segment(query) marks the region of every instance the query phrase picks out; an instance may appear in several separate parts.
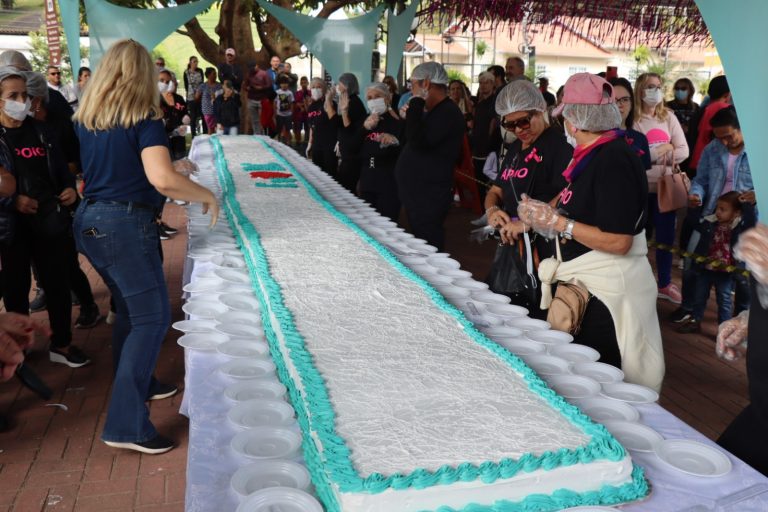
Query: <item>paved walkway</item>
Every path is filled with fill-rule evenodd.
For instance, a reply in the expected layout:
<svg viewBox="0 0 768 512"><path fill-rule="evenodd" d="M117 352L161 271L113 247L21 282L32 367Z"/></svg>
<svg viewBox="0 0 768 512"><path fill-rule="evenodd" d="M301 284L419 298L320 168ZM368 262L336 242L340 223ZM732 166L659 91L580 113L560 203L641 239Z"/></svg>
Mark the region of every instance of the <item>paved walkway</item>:
<svg viewBox="0 0 768 512"><path fill-rule="evenodd" d="M32 354L29 364L56 390L51 401L43 401L14 381L0 385L0 411L13 417L15 425L11 431L0 435L0 511L74 511L81 512L114 510L183 511L188 421L178 414L181 395L151 404L152 420L161 432L178 442L179 447L164 455L148 456L109 448L99 441L111 379L110 328L103 323L91 330L75 331L75 343L83 347L95 360L91 366L75 370L47 362L47 351ZM679 335L662 321L668 374L660 403L711 438L715 439L746 402L746 382L744 362L725 363L714 357L714 309L710 306L702 335ZM447 249L481 279L487 271L495 249L492 243L481 245L466 241L472 214L455 209L449 219ZM179 300L186 240L184 229L172 239L164 242L165 266L174 320L182 318ZM181 384L183 380L183 351L175 342L179 334L170 330L162 351L157 375L161 380ZM107 312L109 295L97 275L84 263L102 312ZM168 204L164 218L171 225L184 228L184 209ZM659 302L659 315L664 319L673 309L672 304ZM66 409L51 404L64 404Z"/></svg>

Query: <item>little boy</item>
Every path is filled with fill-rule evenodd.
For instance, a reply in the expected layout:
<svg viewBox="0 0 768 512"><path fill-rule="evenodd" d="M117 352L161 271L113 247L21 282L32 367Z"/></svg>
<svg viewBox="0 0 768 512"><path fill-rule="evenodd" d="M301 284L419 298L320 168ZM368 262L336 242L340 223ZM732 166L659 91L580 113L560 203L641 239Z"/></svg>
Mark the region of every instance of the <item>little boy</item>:
<svg viewBox="0 0 768 512"><path fill-rule="evenodd" d="M285 144L289 144L291 140L291 134L294 100L294 96L292 92L289 88L291 78L284 74L279 76L277 81L279 88L276 92L275 105L275 122L279 140Z"/></svg>
<svg viewBox="0 0 768 512"><path fill-rule="evenodd" d="M699 332L701 320L704 314L712 285L715 285L718 310L718 324L730 319L732 315L732 295L735 279L742 279L743 277L727 270L729 266L745 267L733 258L733 248L737 242L740 234L756 224L755 207L749 202L742 202L742 193L731 191L718 197L715 213L702 218L693 235L689 247L695 245L695 253L708 256L707 262L696 264L696 281L693 317L679 327L678 332L685 333Z"/></svg>

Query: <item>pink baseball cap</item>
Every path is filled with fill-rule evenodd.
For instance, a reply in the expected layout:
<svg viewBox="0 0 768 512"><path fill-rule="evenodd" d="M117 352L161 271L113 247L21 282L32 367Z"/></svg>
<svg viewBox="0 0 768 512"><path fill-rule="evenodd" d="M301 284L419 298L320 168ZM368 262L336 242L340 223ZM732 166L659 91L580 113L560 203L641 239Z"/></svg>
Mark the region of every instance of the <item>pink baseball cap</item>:
<svg viewBox="0 0 768 512"><path fill-rule="evenodd" d="M561 114L566 104L579 104L600 105L613 103L615 99L612 85L604 79L596 75L589 73L578 73L571 76L566 82L564 86L564 93L562 102L558 107L553 110L552 115L557 116Z"/></svg>
<svg viewBox="0 0 768 512"><path fill-rule="evenodd" d="M234 48L227 48L225 52L225 55L235 55L236 53Z"/></svg>

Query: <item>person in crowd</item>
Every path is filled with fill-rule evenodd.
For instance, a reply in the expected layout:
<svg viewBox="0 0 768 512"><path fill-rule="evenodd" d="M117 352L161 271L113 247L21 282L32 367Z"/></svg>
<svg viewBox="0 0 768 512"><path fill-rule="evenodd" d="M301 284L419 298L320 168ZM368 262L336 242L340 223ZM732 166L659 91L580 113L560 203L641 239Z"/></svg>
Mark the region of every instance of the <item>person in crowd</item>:
<svg viewBox="0 0 768 512"><path fill-rule="evenodd" d="M73 106L73 109L76 109L83 94L88 81L91 75L91 71L89 67L81 66L78 71L77 82L75 88L75 92L77 99Z"/></svg>
<svg viewBox="0 0 768 512"><path fill-rule="evenodd" d="M634 121L635 114L634 105L634 92L631 84L626 78L616 77L608 80L613 87L616 104L622 117L620 128L625 131L625 138L629 144L633 147L640 158L646 170L650 170L652 166L648 141L644 134L632 128Z"/></svg>
<svg viewBox="0 0 768 512"><path fill-rule="evenodd" d="M205 76L206 80L198 87L195 98L199 100L201 104L201 110L208 134L215 133L216 126L213 108L213 103L217 95L222 93L222 86L217 80L216 69L209 67L205 71Z"/></svg>
<svg viewBox="0 0 768 512"><path fill-rule="evenodd" d="M214 114L218 132L229 135L237 135L240 124L240 100L239 96L232 83L228 80L223 81L223 94L217 97L214 102Z"/></svg>
<svg viewBox="0 0 768 512"><path fill-rule="evenodd" d="M299 88L294 94L295 101L292 124L293 125L294 141L297 146L307 141L309 136L309 131L307 119L307 110L311 102L311 98L309 88L309 82L306 76L302 76L299 81ZM302 131L304 131L304 136L305 140L302 140Z"/></svg>
<svg viewBox="0 0 768 512"><path fill-rule="evenodd" d="M454 78L449 84L449 95L452 101L456 103L464 116L468 132L471 128L473 119L474 105L466 86L463 81Z"/></svg>
<svg viewBox="0 0 768 512"><path fill-rule="evenodd" d="M400 113L400 117L404 119L406 106L412 96L412 86L411 81L409 78L406 82L406 91L401 95L399 100L397 104L398 112Z"/></svg>
<svg viewBox="0 0 768 512"><path fill-rule="evenodd" d="M755 203L755 195L751 172L738 117L734 108L730 106L718 111L710 120L715 139L707 145L701 156L696 175L692 180L689 195L689 206L699 212L694 224L699 225L701 218L714 215L718 198L729 191L738 191L742 202ZM690 264L683 274L682 304L675 310L669 318L672 322L684 324L692 321L696 289L695 273ZM736 293L735 306L735 315L749 307L749 293L746 280L736 276L734 285Z"/></svg>
<svg viewBox="0 0 768 512"><path fill-rule="evenodd" d="M401 206L394 171L401 148L403 124L391 102L391 92L385 83L372 83L366 90L366 101L370 114L365 120L356 140L361 163L360 184L361 197L368 202L382 215L398 223Z"/></svg>
<svg viewBox="0 0 768 512"><path fill-rule="evenodd" d="M443 66L436 62L426 62L415 67L411 75L413 96L409 101L406 116L405 145L396 165L395 174L400 198L405 209L412 233L442 251L445 245L444 223L453 200L452 188L454 168L458 160L465 131L463 116L454 102L449 99L447 87L449 79Z"/></svg>
<svg viewBox="0 0 768 512"><path fill-rule="evenodd" d="M359 84L356 76L351 73L344 73L339 77L336 89L339 96L338 105L338 112L340 119L338 123L338 139L340 158L337 174L339 183L351 192L355 192L359 180L361 164L359 156L356 150L357 146L354 141L367 116L364 104L359 96Z"/></svg>
<svg viewBox="0 0 768 512"><path fill-rule="evenodd" d="M37 270L41 287L45 290L48 314L52 330L49 360L76 368L87 364L91 361L80 349L72 345L70 279L69 264L61 264L62 254L67 256L72 234L72 217L70 209L78 199L74 179L58 146L58 140L47 125L28 116L31 107L24 75L13 67L0 68L0 124L3 128L0 139L10 152L11 157L4 167L12 172L16 181L16 192L12 197L3 199L0 214L4 226L0 248L0 261L4 277L3 295L5 310L27 315L29 311L30 265L34 264Z"/></svg>
<svg viewBox="0 0 768 512"><path fill-rule="evenodd" d="M514 56L507 59L505 65L505 76L507 81L511 81L521 79L525 79L525 63L523 59L518 56Z"/></svg>
<svg viewBox="0 0 768 512"><path fill-rule="evenodd" d="M279 87L277 81L280 70L281 60L279 56L275 55L270 58L270 67L267 71L272 82L275 92Z"/></svg>
<svg viewBox="0 0 768 512"><path fill-rule="evenodd" d="M547 107L554 107L556 102L556 98L549 90L549 79L545 77L539 77L539 89L546 102Z"/></svg>
<svg viewBox="0 0 768 512"><path fill-rule="evenodd" d="M495 110L501 118L501 129L517 136L507 151L496 179L485 198L485 208L488 224L499 230L503 243L511 244L525 228L517 220L517 208L523 194L535 199L548 202L555 198L566 185L562 174L572 157L573 149L567 142L563 134L549 125L546 102L534 84L525 80L511 81L495 98ZM551 245L541 237L535 237L532 244L540 258L551 256ZM534 314L539 305L530 300L534 297L515 296L515 303L527 308ZM517 246L510 248L516 259L521 259ZM501 293L507 290L493 290ZM504 263L503 259L497 258L499 262Z"/></svg>
<svg viewBox="0 0 768 512"><path fill-rule="evenodd" d="M505 76L505 72L504 68L499 65L492 65L486 70L494 76L494 92L498 91L506 85Z"/></svg>
<svg viewBox="0 0 768 512"><path fill-rule="evenodd" d="M229 80L236 91L240 91L243 80L243 74L241 65L237 62L236 51L232 48L227 48L225 51L225 61L218 64L217 68L220 81Z"/></svg>
<svg viewBox="0 0 768 512"><path fill-rule="evenodd" d="M311 80L310 91L312 101L308 109L308 119L310 130L307 151L307 155L311 157L313 163L319 167L330 176L336 176L338 161L334 150L337 140L339 118L336 114L337 106L333 99L333 90L328 88L324 80L318 76Z"/></svg>
<svg viewBox="0 0 768 512"><path fill-rule="evenodd" d="M71 233L65 239L64 247L69 265L70 286L73 294L73 303L75 299L80 307L80 312L75 321L75 328L82 329L95 327L102 317L94 298L90 284L87 277L80 267L79 259ZM36 120L45 124L50 133L56 134L59 130L59 125L48 123L48 100L50 90L43 75L35 72L25 72L27 92L30 102L31 115ZM36 298L42 302L41 309L45 309L45 295L43 287L38 285ZM79 169L79 162L67 162L69 170L76 167ZM33 265L33 273L39 283L39 277ZM32 303L29 310L33 310ZM70 209L74 210L75 205Z"/></svg>
<svg viewBox="0 0 768 512"><path fill-rule="evenodd" d="M172 160L177 160L183 158L186 154L186 142L185 138L186 128L184 124L185 118L188 114L186 102L182 96L176 93L175 87L170 70L163 70L159 73L157 86L161 99L160 104L163 114L163 120L168 137Z"/></svg>
<svg viewBox="0 0 768 512"><path fill-rule="evenodd" d="M74 90L71 86L62 83L62 70L57 66L51 65L47 67L47 73L48 87L61 93L70 105L77 102L77 96Z"/></svg>
<svg viewBox="0 0 768 512"><path fill-rule="evenodd" d="M673 86L674 99L666 103L667 107L673 111L678 120L685 135L689 148L695 148L697 129L692 124L699 119L699 105L693 101L695 93L695 87L690 79L684 77L678 79ZM681 169L687 172L690 157L681 163Z"/></svg>
<svg viewBox="0 0 768 512"><path fill-rule="evenodd" d="M768 305L759 299L768 284L768 226L759 223L757 227L742 234L737 250L737 257L744 261L751 274L751 308L719 326L717 338L716 351L717 355L729 361L738 360L746 349L746 365L750 403L742 410L721 435L717 442L722 447L761 473L768 476L768 441L765 434L768 423L768 375L764 370L768 365L768 346L765 342L765 334L768 330Z"/></svg>
<svg viewBox="0 0 768 512"><path fill-rule="evenodd" d="M279 89L277 90L276 97L274 101L275 123L277 130L278 139L285 144L290 144L291 140L292 119L295 100L293 93L289 90L290 80L289 76L285 74L280 74L278 78Z"/></svg>
<svg viewBox="0 0 768 512"><path fill-rule="evenodd" d="M162 56L158 56L155 60L155 67L157 72L159 73L159 71L166 68L165 60Z"/></svg>
<svg viewBox="0 0 768 512"><path fill-rule="evenodd" d="M299 79L298 75L292 72L292 65L288 62L284 62L283 67L282 74L285 74L289 79L289 89L295 96L298 89L298 83Z"/></svg>
<svg viewBox="0 0 768 512"><path fill-rule="evenodd" d="M190 118L191 134L193 138L197 135L200 123L202 119L201 102L197 97L197 92L200 86L205 80L203 72L199 67L199 59L195 56L190 56L187 67L184 73L183 80L186 92L186 100L187 108Z"/></svg>
<svg viewBox="0 0 768 512"><path fill-rule="evenodd" d="M489 154L499 148L502 141L500 137L498 118L495 110L496 94L494 88L495 80L493 74L489 72L483 72L478 78L479 83L477 97L477 102L474 108L472 131L470 135L469 141L472 152L472 159L475 170L475 179L486 184L487 180L483 172L484 167ZM480 200L484 201L486 186L479 186Z"/></svg>
<svg viewBox="0 0 768 512"><path fill-rule="evenodd" d="M157 75L148 51L134 40L120 40L107 50L85 94L84 101L75 118L81 148L85 186L84 197L75 216L74 231L78 248L88 259L110 289L116 305L112 344L114 367L114 378L108 411L101 438L107 445L152 454L165 453L173 448L173 442L159 434L150 421L146 401L166 398L178 392L176 386L159 383L152 375L170 320L170 306L162 267L155 217L166 196L180 200L203 203L203 212L211 212L211 226L217 221L218 209L215 197L211 192L175 170L170 158L156 86ZM114 85L121 76L132 76L120 89Z"/></svg>
<svg viewBox="0 0 768 512"><path fill-rule="evenodd" d="M601 355L600 361L622 368L628 381L660 389L664 373L664 359L656 306L656 290L647 256L647 245L643 232L647 206L647 179L641 161L620 132L621 116L616 105L612 86L602 78L587 72L572 75L566 82L563 103L555 112L564 116L566 136L575 146L573 158L564 173L567 185L558 196L555 205L523 196L516 212L523 224L554 242L558 257L541 260L538 277L542 280L542 306L548 307L551 297L551 284L561 282L579 282L591 295L574 341L595 348Z"/></svg>
<svg viewBox="0 0 768 512"><path fill-rule="evenodd" d="M695 135L696 141L689 164L689 169L693 169L692 173L696 173L703 149L713 140L713 133L710 122L712 117L719 111L732 105L733 104L732 97L726 76L722 75L714 77L710 82L707 91L709 99L709 103L706 106L702 106L703 111L700 118Z"/></svg>
<svg viewBox="0 0 768 512"><path fill-rule="evenodd" d="M732 312L734 287L737 276L725 268L733 265L744 267L733 257L733 247L737 244L740 234L756 225L755 207L751 202L742 202L740 192L732 190L720 196L717 200L715 213L702 218L694 230L700 235L694 252L709 257L711 261L703 263L693 263L690 271L694 274L692 278L695 282L692 316L680 325L677 332L686 333L700 332L700 326L713 284L715 287L718 312L718 325L732 318Z"/></svg>
<svg viewBox="0 0 768 512"><path fill-rule="evenodd" d="M399 110L400 95L398 86L396 81L394 77L390 75L386 75L382 81L389 87L391 95L391 104Z"/></svg>
<svg viewBox="0 0 768 512"><path fill-rule="evenodd" d="M648 228L654 228L656 242L673 246L675 237L676 211L660 212L657 193L657 183L660 176L687 158L689 153L685 136L677 119L663 103L663 85L660 75L653 73L644 73L638 77L635 86L635 116L632 128L646 135L650 149L652 168L647 171L648 181ZM658 297L680 305L682 298L680 290L676 284L671 282L672 253L666 250L657 249L656 254L656 266L658 278Z"/></svg>
<svg viewBox="0 0 768 512"><path fill-rule="evenodd" d="M262 104L264 100L268 101L270 96L274 91L272 81L268 73L259 67L257 62L253 61L249 69L245 86L248 99L247 105L253 133L261 136L264 132L261 122L262 108Z"/></svg>

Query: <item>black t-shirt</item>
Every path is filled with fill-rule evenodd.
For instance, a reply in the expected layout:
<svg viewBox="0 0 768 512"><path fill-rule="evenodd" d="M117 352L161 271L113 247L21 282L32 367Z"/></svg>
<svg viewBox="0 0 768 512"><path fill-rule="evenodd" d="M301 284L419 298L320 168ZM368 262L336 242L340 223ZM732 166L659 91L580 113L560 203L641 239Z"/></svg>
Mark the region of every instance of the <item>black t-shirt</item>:
<svg viewBox="0 0 768 512"><path fill-rule="evenodd" d="M313 134L313 147L317 149L332 150L336 143L337 139L338 122L341 116L337 115L329 119L324 107L324 99L322 98L312 102L309 107L307 117L309 124ZM333 107L335 111L338 107L334 101Z"/></svg>
<svg viewBox="0 0 768 512"><path fill-rule="evenodd" d="M581 223L597 227L607 233L635 235L641 232L645 225L648 192L646 174L640 159L623 138L618 138L599 147L596 154L583 171L562 193L558 205L567 217ZM573 239L560 245L563 261L571 260L592 250Z"/></svg>
<svg viewBox="0 0 768 512"><path fill-rule="evenodd" d="M394 168L402 148L401 144L382 148L379 141L380 134L390 134L397 138L402 143L403 121L394 117L389 113L384 113L381 117L379 122L373 130L363 129L360 135L362 142L360 151L361 163L361 170L360 185L362 190L377 190L380 180L394 180Z"/></svg>
<svg viewBox="0 0 768 512"><path fill-rule="evenodd" d="M407 207L415 208L444 207L444 203L450 203L454 169L459 157L465 132L464 118L458 106L448 96L427 112L424 112L425 100L415 97L410 100L405 122L406 126L405 144L396 165L395 172L401 199Z"/></svg>
<svg viewBox="0 0 768 512"><path fill-rule="evenodd" d="M345 127L343 121L341 111L336 115L339 117L338 128L338 134L339 148L342 159L349 158L358 158L357 153L352 148L356 147L354 139L362 126L367 114L365 107L357 94L349 96L348 116L350 120L350 125Z"/></svg>
<svg viewBox="0 0 768 512"><path fill-rule="evenodd" d="M35 199L42 203L50 202L57 194L56 186L49 172L47 154L47 149L39 137L32 118L27 118L19 128L5 128L5 140L12 154L14 174L16 175L18 193Z"/></svg>
<svg viewBox="0 0 768 512"><path fill-rule="evenodd" d="M473 156L481 158L485 158L492 151L497 147L500 142L500 138L496 113L495 108L496 94L492 95L478 102L474 108L473 125L472 131L470 137L470 144Z"/></svg>
<svg viewBox="0 0 768 512"><path fill-rule="evenodd" d="M494 184L502 189L505 212L512 217L517 217L517 205L521 195L526 194L531 198L547 202L556 196L567 184L562 174L572 158L573 150L561 132L551 126L543 131L532 145L523 150L520 139L511 144Z"/></svg>

